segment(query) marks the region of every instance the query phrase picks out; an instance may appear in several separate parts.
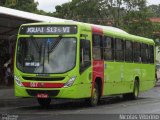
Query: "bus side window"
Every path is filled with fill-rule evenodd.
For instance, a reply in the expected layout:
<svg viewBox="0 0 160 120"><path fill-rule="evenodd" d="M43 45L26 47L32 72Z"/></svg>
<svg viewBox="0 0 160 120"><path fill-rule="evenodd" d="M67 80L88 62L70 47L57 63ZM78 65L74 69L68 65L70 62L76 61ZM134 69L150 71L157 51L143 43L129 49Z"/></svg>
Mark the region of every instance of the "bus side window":
<svg viewBox="0 0 160 120"><path fill-rule="evenodd" d="M149 45L149 56L148 54L149 58L148 56L148 62L150 63L154 63L154 47L151 45Z"/></svg>
<svg viewBox="0 0 160 120"><path fill-rule="evenodd" d="M80 40L80 72L82 72L91 65L91 52L90 47L91 49L90 45L90 41L88 40Z"/></svg>
<svg viewBox="0 0 160 120"><path fill-rule="evenodd" d="M110 37L105 37L103 41L104 53L104 60L114 60L114 39Z"/></svg>
<svg viewBox="0 0 160 120"><path fill-rule="evenodd" d="M115 54L116 52L115 56L115 60L118 61L124 61L124 41L119 39L116 39L115 46Z"/></svg>
<svg viewBox="0 0 160 120"><path fill-rule="evenodd" d="M148 45L143 43L141 47L141 51L142 61L144 63L148 63Z"/></svg>
<svg viewBox="0 0 160 120"><path fill-rule="evenodd" d="M125 44L125 61L129 62L133 62L133 46L132 41L126 41Z"/></svg>
<svg viewBox="0 0 160 120"><path fill-rule="evenodd" d="M103 52L102 47L102 36L98 35L93 35L93 59L96 60L101 60L103 55L102 54L102 50Z"/></svg>
<svg viewBox="0 0 160 120"><path fill-rule="evenodd" d="M134 47L134 62L139 62L140 64L142 60L141 59L141 44L137 42L134 42L133 49Z"/></svg>

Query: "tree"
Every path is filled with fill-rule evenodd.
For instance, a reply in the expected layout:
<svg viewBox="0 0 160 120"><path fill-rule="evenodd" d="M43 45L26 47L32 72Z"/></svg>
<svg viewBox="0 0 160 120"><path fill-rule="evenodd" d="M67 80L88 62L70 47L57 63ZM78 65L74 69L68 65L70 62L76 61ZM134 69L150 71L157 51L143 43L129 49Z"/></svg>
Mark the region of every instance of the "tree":
<svg viewBox="0 0 160 120"><path fill-rule="evenodd" d="M123 28L130 33L133 34L146 37L151 37L153 33L153 25L149 20L146 12L146 15L144 11L132 11L130 12L125 16L124 21Z"/></svg>
<svg viewBox="0 0 160 120"><path fill-rule="evenodd" d="M5 0L4 4L2 6L8 7L14 9L16 9L28 12L35 13L43 15L53 16L53 14L49 13L46 12L42 10L38 10L37 8L38 4L38 2L34 2L34 0Z"/></svg>
<svg viewBox="0 0 160 120"><path fill-rule="evenodd" d="M160 13L159 15L160 11L160 4L158 5L152 5L148 6L148 8L150 12L152 15L152 17L160 17Z"/></svg>
<svg viewBox="0 0 160 120"><path fill-rule="evenodd" d="M124 22L122 26L120 27L125 28L125 30L132 34L133 34L146 37L152 37L154 26L153 28L153 23L150 23L152 22L148 19L152 16L151 15L146 5L146 0L124 0L124 2L126 5L126 14L123 19L123 23Z"/></svg>
<svg viewBox="0 0 160 120"><path fill-rule="evenodd" d="M102 7L101 12L105 18L112 20L112 21L114 25L114 26L119 27L121 23L122 17L124 12L124 8L122 7L123 3L123 0L105 0L102 2L103 8Z"/></svg>
<svg viewBox="0 0 160 120"><path fill-rule="evenodd" d="M6 0L1 0L0 2L0 6L4 6Z"/></svg>
<svg viewBox="0 0 160 120"><path fill-rule="evenodd" d="M3 6L7 7L20 10L30 12L37 12L38 11L37 8L38 2L35 3L34 0L6 0L5 5Z"/></svg>
<svg viewBox="0 0 160 120"><path fill-rule="evenodd" d="M6 0L5 5L5 6L10 7L16 6L16 5L18 1L16 0Z"/></svg>
<svg viewBox="0 0 160 120"><path fill-rule="evenodd" d="M160 9L160 5L158 6L151 6L147 7L146 4L146 0L73 0L70 2L60 5L56 6L56 12L52 13L47 13L41 10L38 10L37 7L38 3L35 3L34 0L6 0L5 2L5 6L8 7L16 9L25 11L32 12L39 14L52 16L65 19L69 19L84 22L106 25L107 25L111 23L112 25L125 30L130 33L137 35L143 36L150 37L153 32L153 24L147 19L152 16L159 16ZM155 13L156 15L152 14Z"/></svg>
<svg viewBox="0 0 160 120"><path fill-rule="evenodd" d="M54 16L67 19L71 19L80 21L89 22L89 21L93 23L94 23L97 18L102 18L101 14L100 13L100 2L103 0L72 0L72 2L66 3L60 6L56 6L56 13L55 11Z"/></svg>

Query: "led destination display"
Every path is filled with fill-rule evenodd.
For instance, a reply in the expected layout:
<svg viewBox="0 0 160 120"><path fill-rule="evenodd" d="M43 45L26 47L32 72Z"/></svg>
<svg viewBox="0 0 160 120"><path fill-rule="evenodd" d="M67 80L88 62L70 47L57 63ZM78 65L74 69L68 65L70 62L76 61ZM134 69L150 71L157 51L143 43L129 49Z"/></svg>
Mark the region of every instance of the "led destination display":
<svg viewBox="0 0 160 120"><path fill-rule="evenodd" d="M77 32L77 26L72 26L74 25L70 26L59 26L55 25L57 26L25 26L21 27L20 34L25 34L29 35L32 34L30 35L37 34L35 35L42 34L76 34Z"/></svg>

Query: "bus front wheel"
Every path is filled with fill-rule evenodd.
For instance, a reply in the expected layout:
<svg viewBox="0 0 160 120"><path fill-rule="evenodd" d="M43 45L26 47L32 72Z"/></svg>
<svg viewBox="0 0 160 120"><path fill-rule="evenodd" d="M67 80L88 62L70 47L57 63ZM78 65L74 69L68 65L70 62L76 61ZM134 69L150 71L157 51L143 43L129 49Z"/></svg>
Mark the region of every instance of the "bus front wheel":
<svg viewBox="0 0 160 120"><path fill-rule="evenodd" d="M98 85L95 83L91 97L88 99L87 100L88 104L93 107L97 105L99 100L99 92Z"/></svg>
<svg viewBox="0 0 160 120"><path fill-rule="evenodd" d="M51 98L38 98L38 100L37 98L38 102L40 105L41 106L44 108L50 107L49 106L51 102Z"/></svg>

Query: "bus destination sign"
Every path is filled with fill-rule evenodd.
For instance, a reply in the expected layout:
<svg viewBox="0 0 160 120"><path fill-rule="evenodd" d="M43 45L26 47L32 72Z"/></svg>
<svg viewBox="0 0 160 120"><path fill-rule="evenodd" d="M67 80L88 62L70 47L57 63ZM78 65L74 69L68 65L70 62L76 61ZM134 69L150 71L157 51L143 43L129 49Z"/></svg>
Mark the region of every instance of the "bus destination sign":
<svg viewBox="0 0 160 120"><path fill-rule="evenodd" d="M22 26L20 32L20 34L35 35L33 34L37 35L50 34L76 34L77 32L77 26L71 25L73 26L59 26L55 25L57 26Z"/></svg>

